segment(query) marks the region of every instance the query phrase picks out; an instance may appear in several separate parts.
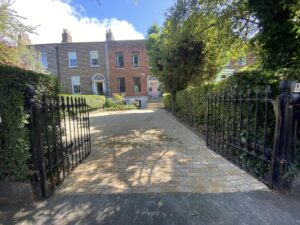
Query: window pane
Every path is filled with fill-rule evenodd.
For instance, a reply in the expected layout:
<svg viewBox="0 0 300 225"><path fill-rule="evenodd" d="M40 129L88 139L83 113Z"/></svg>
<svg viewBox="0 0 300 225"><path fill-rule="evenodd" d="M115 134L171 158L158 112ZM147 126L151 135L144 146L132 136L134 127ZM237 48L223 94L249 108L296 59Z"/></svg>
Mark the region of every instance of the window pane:
<svg viewBox="0 0 300 225"><path fill-rule="evenodd" d="M42 64L44 68L48 68L47 55L46 53L41 53L40 58L41 64Z"/></svg>
<svg viewBox="0 0 300 225"><path fill-rule="evenodd" d="M80 93L80 85L75 85L74 84L73 89L74 94Z"/></svg>
<svg viewBox="0 0 300 225"><path fill-rule="evenodd" d="M116 53L116 60L117 62L116 61L117 68L123 68L124 66L124 54L120 52L118 53Z"/></svg>
<svg viewBox="0 0 300 225"><path fill-rule="evenodd" d="M141 82L140 77L135 77L134 79L133 77L134 85L134 92L141 92Z"/></svg>
<svg viewBox="0 0 300 225"><path fill-rule="evenodd" d="M92 58L92 64L93 66L98 65L99 65L99 63L98 58L94 58L93 60Z"/></svg>
<svg viewBox="0 0 300 225"><path fill-rule="evenodd" d="M69 62L69 67L77 67L77 61L76 52L68 52Z"/></svg>
<svg viewBox="0 0 300 225"><path fill-rule="evenodd" d="M72 90L74 94L79 93L80 93L80 76L72 76L71 78Z"/></svg>
<svg viewBox="0 0 300 225"><path fill-rule="evenodd" d="M99 51L90 51L91 64L92 66L96 66L99 65L98 52Z"/></svg>
<svg viewBox="0 0 300 225"><path fill-rule="evenodd" d="M126 90L125 82L125 78L119 78L117 79L118 83L118 92L125 92Z"/></svg>
<svg viewBox="0 0 300 225"><path fill-rule="evenodd" d="M133 67L139 67L140 65L140 56L139 52L133 52L132 55L132 59Z"/></svg>

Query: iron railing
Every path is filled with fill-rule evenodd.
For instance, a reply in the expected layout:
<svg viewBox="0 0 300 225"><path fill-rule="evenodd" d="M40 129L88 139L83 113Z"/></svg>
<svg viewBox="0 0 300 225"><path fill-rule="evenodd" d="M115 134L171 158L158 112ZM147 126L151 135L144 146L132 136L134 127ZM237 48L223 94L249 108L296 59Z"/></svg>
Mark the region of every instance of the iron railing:
<svg viewBox="0 0 300 225"><path fill-rule="evenodd" d="M34 190L36 195L42 198L48 197L53 193L57 186L61 184L70 171L72 170L88 156L91 151L89 114L88 107L84 98L68 97L57 97L55 98L43 96L40 102L35 101L32 96L27 99L27 104L29 107L31 138L31 156L30 167L33 172L32 181Z"/></svg>
<svg viewBox="0 0 300 225"><path fill-rule="evenodd" d="M290 82L285 85L281 85L281 94L276 99L270 98L270 88L268 87L261 89L242 91L236 91L221 93L208 94L207 101L206 130L206 142L209 147L226 158L264 182L271 187L275 186L281 188L285 186L284 174L287 172L289 164L293 161L296 148L297 132L299 132L298 122L300 117L299 113L300 103L300 96L298 96L294 103L291 102L292 96L290 89Z"/></svg>

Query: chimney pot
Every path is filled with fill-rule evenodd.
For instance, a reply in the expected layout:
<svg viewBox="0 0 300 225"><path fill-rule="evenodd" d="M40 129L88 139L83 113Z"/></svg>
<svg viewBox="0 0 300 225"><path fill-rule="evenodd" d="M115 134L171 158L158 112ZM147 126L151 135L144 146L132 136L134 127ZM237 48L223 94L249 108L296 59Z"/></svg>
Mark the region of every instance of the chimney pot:
<svg viewBox="0 0 300 225"><path fill-rule="evenodd" d="M65 28L63 29L62 38L62 43L71 43L72 41L72 37L69 31L67 31L69 30Z"/></svg>
<svg viewBox="0 0 300 225"><path fill-rule="evenodd" d="M113 41L114 39L111 29L109 28L107 32L106 30L106 41Z"/></svg>

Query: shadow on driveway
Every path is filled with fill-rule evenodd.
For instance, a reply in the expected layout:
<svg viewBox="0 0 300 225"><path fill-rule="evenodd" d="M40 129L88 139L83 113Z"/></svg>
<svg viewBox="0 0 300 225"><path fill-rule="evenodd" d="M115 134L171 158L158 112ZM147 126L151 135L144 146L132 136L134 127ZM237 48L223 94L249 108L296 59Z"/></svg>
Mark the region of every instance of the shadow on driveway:
<svg viewBox="0 0 300 225"><path fill-rule="evenodd" d="M23 210L14 211L13 206L0 206L1 214L0 224L50 224L69 225L73 224L136 225L162 225L219 224L254 224L291 225L300 223L300 213L299 215L300 204L299 200L295 199L275 193L262 191L255 191L253 192L248 192L209 194L175 193L153 194L130 194L96 195L87 194L81 195L65 195L50 199L46 202L39 204L35 207L24 208Z"/></svg>

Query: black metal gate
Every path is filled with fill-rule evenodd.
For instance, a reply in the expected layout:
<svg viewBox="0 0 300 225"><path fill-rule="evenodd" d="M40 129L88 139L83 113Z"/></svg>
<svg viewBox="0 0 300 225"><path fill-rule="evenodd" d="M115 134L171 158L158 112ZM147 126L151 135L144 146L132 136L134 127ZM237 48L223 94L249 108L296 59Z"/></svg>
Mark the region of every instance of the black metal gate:
<svg viewBox="0 0 300 225"><path fill-rule="evenodd" d="M87 157L91 151L89 114L88 107L84 98L62 97L50 97L42 96L40 103L34 100L34 92L31 88L27 90L27 106L30 117L29 129L31 133L31 156L30 167L33 172L32 178L32 182L35 194L41 198L48 197L53 193L57 186L61 184L70 171Z"/></svg>
<svg viewBox="0 0 300 225"><path fill-rule="evenodd" d="M253 92L252 90L242 91L233 91L229 93L220 93L208 95L207 106L207 117L206 142L209 147L267 184L272 187L275 186L283 189L286 182L284 175L288 171L288 166L295 158L297 136L299 131L300 94L292 91L290 82L285 81L281 83L281 93L279 97L275 99L270 98L270 88L257 89Z"/></svg>

